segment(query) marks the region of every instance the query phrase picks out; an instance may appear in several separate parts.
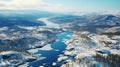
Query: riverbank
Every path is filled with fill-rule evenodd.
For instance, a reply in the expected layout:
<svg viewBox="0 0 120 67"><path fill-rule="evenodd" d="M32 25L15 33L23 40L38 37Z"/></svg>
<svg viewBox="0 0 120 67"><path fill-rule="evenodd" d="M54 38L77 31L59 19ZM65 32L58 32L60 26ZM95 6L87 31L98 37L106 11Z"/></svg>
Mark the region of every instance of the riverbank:
<svg viewBox="0 0 120 67"><path fill-rule="evenodd" d="M120 55L120 50L118 49L112 48L116 45L119 45L119 41L115 40L115 37L113 36L114 39L112 39L106 35L92 34L86 31L78 31L80 32L75 32L75 34L73 36L73 40L69 42L66 42L67 46L65 52L64 50L64 54L60 57L58 59L59 62L63 62L62 66L60 67L83 67L87 66L85 67L95 66L93 65L97 66L97 65L101 67L102 66L107 66L109 67L112 63L112 67L113 65L119 67L120 63L119 65L120 58L119 60ZM116 57L116 59L119 59L117 60L112 59L114 58L108 58L110 57ZM107 62L111 60L114 62ZM101 58L102 60L99 59L98 61L98 58ZM107 57L106 58L106 59L103 58ZM99 55L100 57L97 56ZM107 61L104 60L109 60Z"/></svg>

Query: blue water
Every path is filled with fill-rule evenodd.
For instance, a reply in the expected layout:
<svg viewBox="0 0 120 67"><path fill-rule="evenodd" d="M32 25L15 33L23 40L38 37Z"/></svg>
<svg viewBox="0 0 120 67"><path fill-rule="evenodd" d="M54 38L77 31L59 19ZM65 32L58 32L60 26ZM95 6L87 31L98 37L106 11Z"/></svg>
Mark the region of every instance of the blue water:
<svg viewBox="0 0 120 67"><path fill-rule="evenodd" d="M34 62L30 63L28 67L33 66L34 67L38 67L42 65L42 66L49 67L53 67L52 64L52 63L57 61L59 55L64 53L62 52L65 50L66 46L66 44L62 41L65 39L69 39L73 38L68 36L68 35L72 35L72 32L66 31L57 35L58 41L52 43L51 46L52 50L40 50L35 54L40 54L44 57L46 57L46 58L42 60L38 60ZM57 51L56 52L56 50L57 50ZM57 65L57 67L58 67L58 66Z"/></svg>
<svg viewBox="0 0 120 67"><path fill-rule="evenodd" d="M73 33L69 31L66 31L62 33L57 35L57 38L61 41L63 41L65 39L71 39L73 37L66 36L69 35L71 36Z"/></svg>

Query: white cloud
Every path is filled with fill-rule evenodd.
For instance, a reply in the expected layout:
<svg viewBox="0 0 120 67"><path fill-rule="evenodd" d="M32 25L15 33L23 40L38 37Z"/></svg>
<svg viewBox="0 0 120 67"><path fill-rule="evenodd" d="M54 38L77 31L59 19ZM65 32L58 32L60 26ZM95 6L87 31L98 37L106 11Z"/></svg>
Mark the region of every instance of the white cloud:
<svg viewBox="0 0 120 67"><path fill-rule="evenodd" d="M28 10L26 9L39 10L47 11L56 12L66 12L70 10L70 9L65 7L61 4L53 4L47 3L42 0L8 0L10 1L6 0L0 0L0 10L9 10L7 9L14 10Z"/></svg>

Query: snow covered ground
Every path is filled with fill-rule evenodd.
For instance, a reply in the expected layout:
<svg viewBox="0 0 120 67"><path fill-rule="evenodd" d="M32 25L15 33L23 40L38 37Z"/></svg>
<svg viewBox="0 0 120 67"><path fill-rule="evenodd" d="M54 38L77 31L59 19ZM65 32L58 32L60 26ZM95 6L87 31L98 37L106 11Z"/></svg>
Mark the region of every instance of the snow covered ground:
<svg viewBox="0 0 120 67"><path fill-rule="evenodd" d="M10 51L0 52L0 67L2 66L11 65L15 65L14 63L22 64L23 61L28 61L37 60L35 59L39 60L46 59L46 57L42 57L41 54L36 55L37 52L41 50L46 51L50 51L54 49L52 47L51 49L51 44L48 44L48 43L53 41L56 37L56 35L59 39L58 41L60 40L66 44L68 45L64 51L63 50L64 54L58 56L60 57L57 59L57 63L54 61L52 65L56 66L58 62L59 63L61 64L62 62L62 66L60 67L88 67L96 65L96 66L101 67L101 65L102 65L106 65L109 67L109 63L107 62L104 64L104 62L105 61L100 62L99 58L95 58L99 55L104 60L104 56L107 60L113 60L114 56L115 57L118 58L120 55L120 37L119 35L111 36L104 35L98 34L93 34L87 31L76 31L73 36L69 35L65 36L63 35L67 33L62 33L61 36L57 36L56 34L61 32L62 31L57 29L60 29L60 25L53 23L49 21L48 22L48 18L41 18L37 20L40 21L45 22L46 26L18 26L18 28L26 30L23 32L25 33L17 32L13 32L12 34L13 36L4 33L0 33L0 39L8 39L12 40L16 39L16 35L19 37L18 35L22 35L23 36L19 36L24 39L23 37L31 37L27 39L34 38L38 39L40 40L32 44L31 43L33 43L29 40L25 40L29 42L30 42L29 46L26 47L31 47L32 49L27 50L27 51L32 54L27 54L23 52ZM114 32L119 31L119 27L113 27L115 28L106 29L105 28L106 32ZM10 56L10 59L12 58L12 60L6 60L5 61L5 58L3 62L3 57ZM2 27L1 29L0 27L0 32L9 29L6 27ZM26 67L30 64L25 62L25 64L19 66L21 67L25 66ZM65 25L61 27L65 27L64 28L71 25L68 22L67 26ZM68 30L64 29L62 30L66 31ZM66 39L63 39L63 37L66 37ZM69 39L69 37L72 37L72 39ZM119 63L115 61L118 64L119 66ZM54 51L58 51L60 50L56 50ZM42 67L44 66L39 66ZM61 37L62 35L62 39ZM109 58L110 55L110 59ZM112 59L111 58L112 57L113 57ZM17 57L17 61L16 59ZM38 61L34 61L36 62ZM112 61L111 63L113 63ZM39 48L36 48L37 47Z"/></svg>
<svg viewBox="0 0 120 67"><path fill-rule="evenodd" d="M112 56L110 55L116 56L116 55L120 56L120 49L114 49L112 48L116 45L120 45L119 44L120 41L114 40L117 38L119 38L119 36L114 36L111 38L106 35L93 34L87 33L87 34L83 36L82 34L85 34L85 32L81 31L76 33L73 36L73 40L69 42L66 42L67 46L66 50L64 51L64 55L63 55L58 58L58 62L66 62L64 65L63 63L61 67L90 67L91 64L91 66L94 65L99 65L101 67L102 65L105 66L103 65L109 66L109 62L108 61L105 65L104 62L106 61L101 62L94 57L95 56L99 54L101 56L105 57L109 57L109 55ZM118 61L116 65L118 67L120 65ZM72 56L72 60L71 58ZM112 39L113 38L115 39ZM69 60L71 61L68 61Z"/></svg>
<svg viewBox="0 0 120 67"><path fill-rule="evenodd" d="M48 21L48 18L42 18L38 19L38 21L42 21L47 25L44 27L51 28L55 28L59 29L61 27L59 25L52 22Z"/></svg>

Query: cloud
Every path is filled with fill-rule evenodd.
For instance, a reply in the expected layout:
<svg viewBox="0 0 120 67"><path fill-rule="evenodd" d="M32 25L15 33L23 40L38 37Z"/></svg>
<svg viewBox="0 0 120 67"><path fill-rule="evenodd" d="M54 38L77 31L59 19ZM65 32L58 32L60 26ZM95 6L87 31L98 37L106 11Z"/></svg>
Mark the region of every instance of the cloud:
<svg viewBox="0 0 120 67"><path fill-rule="evenodd" d="M55 12L66 12L70 10L69 8L65 7L61 4L53 4L47 3L42 0L0 0L0 10L29 10L27 9L36 10L48 11Z"/></svg>

